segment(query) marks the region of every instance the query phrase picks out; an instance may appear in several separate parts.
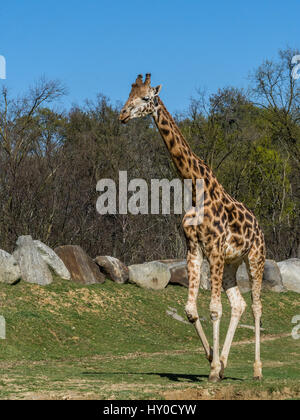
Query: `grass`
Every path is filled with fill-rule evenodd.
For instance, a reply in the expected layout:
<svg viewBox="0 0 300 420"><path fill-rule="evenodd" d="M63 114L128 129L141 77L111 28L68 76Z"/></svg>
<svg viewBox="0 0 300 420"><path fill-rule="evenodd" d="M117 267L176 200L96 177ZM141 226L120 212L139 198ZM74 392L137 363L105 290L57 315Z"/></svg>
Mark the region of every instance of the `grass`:
<svg viewBox="0 0 300 420"><path fill-rule="evenodd" d="M185 318L184 311L187 289L170 285L163 291L144 290L130 284L121 285L108 281L101 285L84 286L56 279L51 285L43 287L22 282L12 286L0 284L0 314L6 318L6 340L0 340L0 398L20 399L29 398L49 398L70 399L74 398L121 399L205 399L209 398L240 399L262 398L267 399L291 399L300 397L300 340L295 340L290 336L293 326L291 319L300 312L299 294L290 292L282 294L264 292L262 297L264 310L262 340L262 358L264 366L264 380L260 383L252 381L252 369L254 354L253 331L243 328L237 330L225 379L221 384L213 385L208 383L209 367L193 327L177 320L166 314L168 307L176 308L178 314ZM200 316L206 318L203 325L210 340L212 330L208 312L210 296L209 292L200 291L198 307ZM227 298L223 295L223 311L221 339L224 340L230 316L230 310ZM253 325L250 294L245 294L248 307L242 319L243 324Z"/></svg>

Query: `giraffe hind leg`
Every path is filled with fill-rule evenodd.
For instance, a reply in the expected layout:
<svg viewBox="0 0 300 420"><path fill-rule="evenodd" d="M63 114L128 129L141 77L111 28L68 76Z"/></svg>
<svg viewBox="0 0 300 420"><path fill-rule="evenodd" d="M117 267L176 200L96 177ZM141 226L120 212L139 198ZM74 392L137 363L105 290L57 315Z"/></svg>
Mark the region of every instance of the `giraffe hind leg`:
<svg viewBox="0 0 300 420"><path fill-rule="evenodd" d="M255 322L255 351L254 374L254 379L259 380L262 378L262 365L260 355L260 331L262 311L261 297L260 299L262 280L265 260L265 256L261 254L259 256L256 250L251 250L248 255L245 261L246 264L252 291L252 310Z"/></svg>
<svg viewBox="0 0 300 420"><path fill-rule="evenodd" d="M229 327L226 336L220 359L221 361L221 367L220 376L223 377L224 373L224 369L226 368L229 354L232 343L238 324L243 313L246 307L246 302L245 302L237 285L236 278L236 273L240 263L232 265L225 265L223 277L223 287L226 293L230 303L231 309L231 317Z"/></svg>
<svg viewBox="0 0 300 420"><path fill-rule="evenodd" d="M213 359L211 365L211 369L209 377L209 382L217 382L221 380L220 373L222 369L220 358L219 340L220 332L220 325L222 314L221 292L223 271L224 267L224 257L217 248L209 257L211 276L211 293L210 312L211 318L213 325Z"/></svg>

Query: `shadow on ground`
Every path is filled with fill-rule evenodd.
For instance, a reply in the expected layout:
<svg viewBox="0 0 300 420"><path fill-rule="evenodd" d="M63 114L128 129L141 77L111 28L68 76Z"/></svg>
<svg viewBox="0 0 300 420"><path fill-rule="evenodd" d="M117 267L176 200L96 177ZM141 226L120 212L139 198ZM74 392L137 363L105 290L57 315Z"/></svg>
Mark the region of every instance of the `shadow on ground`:
<svg viewBox="0 0 300 420"><path fill-rule="evenodd" d="M196 383L207 381L209 377L208 375L194 375L184 374L170 373L148 372L82 372L82 375L100 376L113 375L139 375L159 376L162 378L166 378L173 382L180 382L182 381ZM245 379L229 377L225 377L222 382L229 380L232 381L238 381L243 382Z"/></svg>

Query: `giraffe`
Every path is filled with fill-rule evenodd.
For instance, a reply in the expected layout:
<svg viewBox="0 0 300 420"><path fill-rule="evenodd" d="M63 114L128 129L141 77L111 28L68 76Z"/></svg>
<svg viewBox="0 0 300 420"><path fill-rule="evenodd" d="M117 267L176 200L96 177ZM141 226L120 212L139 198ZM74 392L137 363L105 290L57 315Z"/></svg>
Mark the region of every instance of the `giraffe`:
<svg viewBox="0 0 300 420"><path fill-rule="evenodd" d="M147 73L143 82L143 76L139 75L133 84L127 101L120 112L119 120L125 124L131 119L151 115L161 135L181 178L192 180L193 190L193 206L196 180L201 178L204 182L204 216L201 224L195 225L188 223L189 217L197 215L197 207L194 207L184 215L182 222L187 244L187 264L189 285L187 302L185 307L185 311L189 322L193 324L204 348L205 354L210 364L209 382L217 382L223 379L233 338L240 319L246 307L246 304L237 285L236 273L239 266L244 260L246 264L252 291L252 310L255 322L255 348L254 379L260 380L262 376L262 365L260 357L260 323L262 312L262 307L260 295L265 259L265 245L263 233L254 215L246 206L230 196L216 178L211 169L205 162L194 154L172 117L159 97L161 86L151 87L151 75ZM211 297L209 309L213 327L213 347L209 345L198 315L197 302L200 280L201 265L205 256L209 263L211 275ZM221 354L219 341L220 325L222 314L221 292L222 286L228 297L231 308L231 319Z"/></svg>

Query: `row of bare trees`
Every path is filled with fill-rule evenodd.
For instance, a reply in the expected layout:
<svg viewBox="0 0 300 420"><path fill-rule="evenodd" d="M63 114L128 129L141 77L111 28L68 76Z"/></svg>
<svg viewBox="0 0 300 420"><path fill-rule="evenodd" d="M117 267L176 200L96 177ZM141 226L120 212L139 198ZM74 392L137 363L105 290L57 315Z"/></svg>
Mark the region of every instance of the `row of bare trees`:
<svg viewBox="0 0 300 420"><path fill-rule="evenodd" d="M181 226L181 217L177 215L99 215L96 210L97 193L95 187L100 178L112 178L118 183L119 171L127 170L129 179L140 178L147 180L177 177L165 147L150 118L135 120L125 126L118 123L118 108L111 105L106 97L99 95L96 101L62 112L56 109L56 100L66 92L59 82L42 80L21 99L12 99L6 89L2 89L0 106L0 248L12 251L18 235L30 234L53 247L63 244L79 244L92 256L99 254L115 255L128 263L172 257L183 257L185 253L185 242ZM251 207L259 219L265 233L269 257L277 259L300 256L300 82L291 78L291 58L298 52L288 49L280 52L277 62L265 61L251 77L251 88L247 92L231 87L221 89L209 98L200 93L191 101L190 108L177 121L193 150L212 167L220 181L231 194Z"/></svg>

